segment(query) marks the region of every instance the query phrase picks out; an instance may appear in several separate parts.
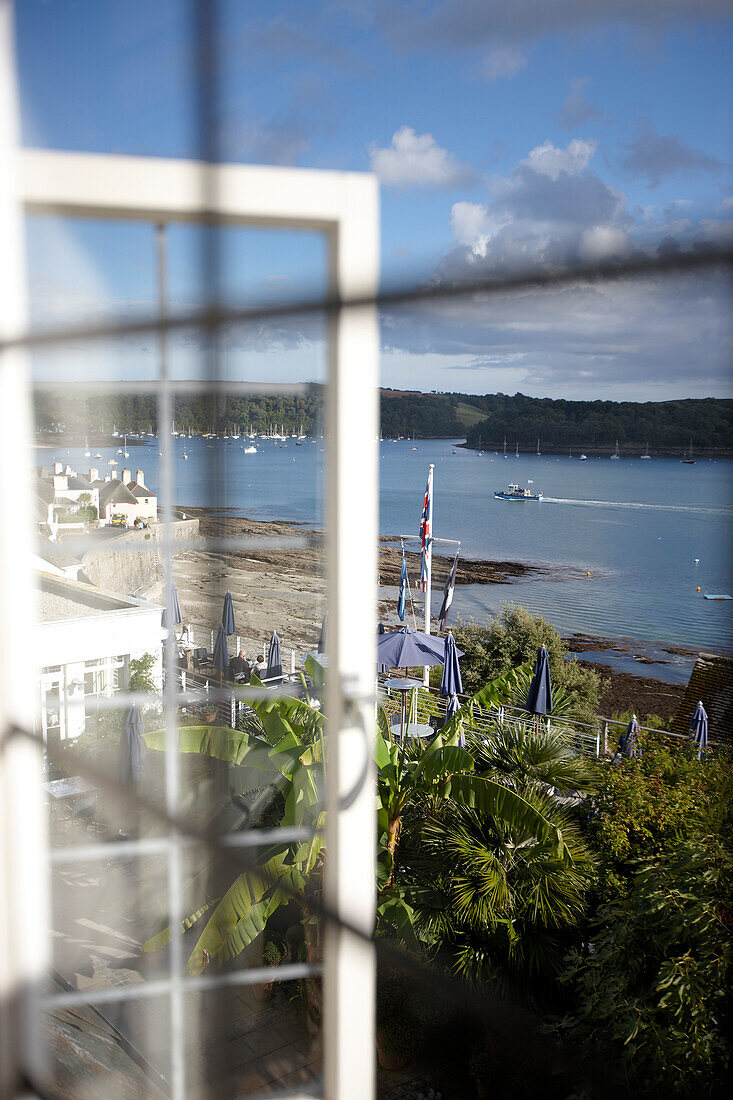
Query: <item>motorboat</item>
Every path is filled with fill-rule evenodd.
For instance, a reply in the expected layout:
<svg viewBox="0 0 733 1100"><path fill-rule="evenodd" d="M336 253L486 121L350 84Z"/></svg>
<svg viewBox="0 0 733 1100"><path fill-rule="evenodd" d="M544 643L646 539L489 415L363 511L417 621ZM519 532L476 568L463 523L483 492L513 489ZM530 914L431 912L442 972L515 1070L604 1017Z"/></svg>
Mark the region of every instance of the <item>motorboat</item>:
<svg viewBox="0 0 733 1100"><path fill-rule="evenodd" d="M248 445L243 451L244 454L253 454L257 453L257 447L253 445Z"/></svg>
<svg viewBox="0 0 733 1100"><path fill-rule="evenodd" d="M587 461L587 457L583 452L580 456L579 461Z"/></svg>
<svg viewBox="0 0 733 1100"><path fill-rule="evenodd" d="M516 484L510 484L506 490L496 490L494 493L495 498L506 500L524 500L541 501L543 498L542 493L533 493L530 488L522 488Z"/></svg>

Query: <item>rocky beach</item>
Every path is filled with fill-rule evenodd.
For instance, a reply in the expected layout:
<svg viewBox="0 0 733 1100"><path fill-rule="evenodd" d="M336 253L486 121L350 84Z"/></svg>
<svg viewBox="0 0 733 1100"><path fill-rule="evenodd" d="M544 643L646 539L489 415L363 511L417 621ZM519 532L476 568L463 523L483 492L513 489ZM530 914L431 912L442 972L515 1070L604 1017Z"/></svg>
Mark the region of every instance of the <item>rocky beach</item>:
<svg viewBox="0 0 733 1100"><path fill-rule="evenodd" d="M200 535L213 539L268 539L268 546L201 550L182 546L175 556L175 574L185 621L208 630L219 621L224 593L231 590L238 632L247 653L256 653L276 628L285 649L305 650L316 647L325 608L324 533L290 522L254 520L224 510L214 511L202 508L181 507L178 514L198 519ZM585 661L580 662L603 673L605 684L600 707L604 714L634 710L640 715L655 714L670 720L677 711L684 688L652 677L619 671L599 660ZM484 561L461 558L457 584L507 584L509 600L513 581L531 576L560 581L572 573L543 565L501 561ZM564 639L570 653L613 650L626 647L644 668L644 643L577 634ZM397 587L402 557L398 539L384 538L380 541L379 570L381 587ZM433 588L441 591L451 565L450 557L434 556ZM380 616L388 627L398 625L393 597L386 598L380 591ZM419 554L406 554L412 582L419 576ZM669 652L693 655L692 651L669 647Z"/></svg>

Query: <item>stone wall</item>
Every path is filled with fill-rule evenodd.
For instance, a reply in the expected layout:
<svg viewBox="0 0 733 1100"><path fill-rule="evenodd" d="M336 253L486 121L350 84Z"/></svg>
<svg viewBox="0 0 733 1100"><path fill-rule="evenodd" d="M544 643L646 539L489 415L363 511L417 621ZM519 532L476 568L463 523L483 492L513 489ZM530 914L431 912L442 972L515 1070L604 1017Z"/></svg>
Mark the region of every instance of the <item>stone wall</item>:
<svg viewBox="0 0 733 1100"><path fill-rule="evenodd" d="M82 559L82 574L90 583L113 592L139 596L163 579L162 553L156 544L163 538L165 528L161 525L153 525L149 529L127 531L88 551ZM199 519L173 521L170 527L172 537L183 542L198 538L199 532ZM141 544L141 549L133 552L124 547L131 543Z"/></svg>

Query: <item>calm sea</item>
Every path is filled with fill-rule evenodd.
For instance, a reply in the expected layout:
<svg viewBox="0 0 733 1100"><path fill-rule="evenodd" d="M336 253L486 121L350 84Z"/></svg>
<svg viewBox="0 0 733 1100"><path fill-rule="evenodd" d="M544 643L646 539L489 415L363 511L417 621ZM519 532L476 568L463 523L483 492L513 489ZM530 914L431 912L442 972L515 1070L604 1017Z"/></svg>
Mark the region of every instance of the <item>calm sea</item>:
<svg viewBox="0 0 733 1100"><path fill-rule="evenodd" d="M538 579L507 585L457 587L454 607L461 616L484 620L509 599L542 613L562 631L667 643L694 648L733 647L733 601L705 601L703 593L733 593L733 461L720 459L685 465L674 459L588 459L528 454L518 458L461 450L448 440L380 443L380 528L383 534L417 533L428 465L435 464L434 535L461 540L461 552L469 557L543 563L557 568L557 579ZM244 455L240 441L230 443L176 440L175 500L183 506L222 506L255 518L291 520L318 526L323 522L323 443L309 441L296 448L294 439L281 447L257 440L258 454ZM129 444L126 465L143 467L148 485L158 489L158 442L142 447ZM543 492L544 502L513 503L495 499L492 492L512 481ZM91 463L79 450L59 451L56 457L85 472ZM106 448L96 466L108 473L107 459L123 457ZM53 452L38 452L38 461L47 464Z"/></svg>

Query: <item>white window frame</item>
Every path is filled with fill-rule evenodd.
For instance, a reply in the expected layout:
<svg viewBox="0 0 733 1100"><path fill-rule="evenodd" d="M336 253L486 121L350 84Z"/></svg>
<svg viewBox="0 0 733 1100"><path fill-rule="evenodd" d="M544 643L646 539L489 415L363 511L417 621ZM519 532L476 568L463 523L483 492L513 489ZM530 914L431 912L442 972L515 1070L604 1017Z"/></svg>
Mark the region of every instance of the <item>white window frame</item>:
<svg viewBox="0 0 733 1100"><path fill-rule="evenodd" d="M324 940L324 1088L328 1100L367 1100L374 1095L374 954L370 943L375 911L375 807L371 731L373 727L377 557L378 326L375 307L344 308L330 317L327 399L328 453L326 489L329 680L327 690L328 733L326 906L363 935L359 936L327 921ZM208 165L200 162L17 149L11 5L0 1L0 239L0 339L21 337L26 330L22 224L23 213L148 221L153 223L214 221L218 224L318 230L328 238L329 293L343 299L375 296L380 255L377 178L369 174L237 165ZM38 1072L42 1068L37 999L49 956L45 940L47 912L47 844L40 804L32 794L41 785L41 755L37 747L16 737L3 745L0 791L0 1059L0 1096L21 1062ZM30 507L8 495L0 482L0 737L12 724L32 729L32 616L31 550L33 525ZM30 380L24 348L0 345L0 469L8 470L31 446ZM172 1094L175 1100L186 1097L182 1018L182 981L171 971ZM177 812L177 776L168 774L169 811ZM340 808L339 795L351 790L359 776L364 781L346 809ZM159 425L162 440L171 441L164 422ZM16 522L1 522L12 506Z"/></svg>

